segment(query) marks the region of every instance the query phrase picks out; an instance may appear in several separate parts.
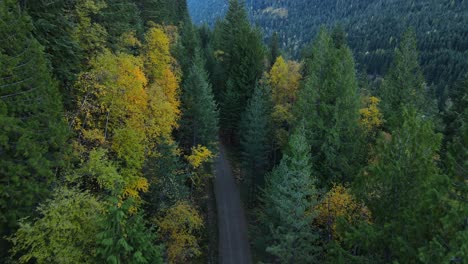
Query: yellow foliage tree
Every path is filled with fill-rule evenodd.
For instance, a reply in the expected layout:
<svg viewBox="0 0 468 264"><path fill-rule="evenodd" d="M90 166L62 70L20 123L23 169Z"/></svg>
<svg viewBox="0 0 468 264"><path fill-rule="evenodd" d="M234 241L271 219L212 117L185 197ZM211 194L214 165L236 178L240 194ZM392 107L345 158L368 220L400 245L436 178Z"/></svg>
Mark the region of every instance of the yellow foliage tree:
<svg viewBox="0 0 468 264"><path fill-rule="evenodd" d="M145 179L141 177L141 171L145 158L148 142L145 123L147 116L149 100L147 89L147 80L143 71L143 62L140 58L127 54L113 54L109 52L105 52L91 61L91 70L81 75L76 85L78 93L79 112L73 120L74 127L79 136L79 142L81 146L81 150L84 154L98 147L104 147L117 157L121 165L118 172L123 178L124 190L130 194L146 189L140 187L148 184L142 183ZM101 179L102 183L107 181Z"/></svg>
<svg viewBox="0 0 468 264"><path fill-rule="evenodd" d="M169 263L187 263L190 258L198 256L201 254L200 248L197 239L197 234L203 226L203 221L198 211L185 201L180 201L168 210L163 218L159 219L158 223L159 227L167 242L167 250Z"/></svg>
<svg viewBox="0 0 468 264"><path fill-rule="evenodd" d="M382 126L383 122L383 116L380 111L378 107L380 100L379 98L372 96L368 97L365 97L364 101L365 107L359 110L361 116L360 121L361 126L369 133L370 133L377 130L378 128Z"/></svg>
<svg viewBox="0 0 468 264"><path fill-rule="evenodd" d="M211 162L214 157L214 155L208 148L204 146L199 145L192 148L192 153L186 158L193 170L192 176L190 177L192 184L196 187L200 187L204 183L206 179L210 177L211 175L205 172L203 165Z"/></svg>
<svg viewBox="0 0 468 264"><path fill-rule="evenodd" d="M145 37L145 46L143 55L145 68L150 80L148 91L150 95L148 118L146 122L148 125L148 134L155 143L160 138L170 139L172 130L177 127L181 112L180 107L179 88L180 78L178 75L178 71L173 64L174 59L170 55L170 39L162 27L156 26L149 29Z"/></svg>
<svg viewBox="0 0 468 264"><path fill-rule="evenodd" d="M352 195L347 188L341 185L335 185L325 196L316 208L318 214L315 220L320 227L325 227L328 231L329 239L341 240L343 234L337 233L337 218L342 218L349 224L355 224L359 221L365 221L370 223L371 219L371 213L365 205L357 201Z"/></svg>
<svg viewBox="0 0 468 264"><path fill-rule="evenodd" d="M269 84L272 90L272 100L274 104L274 110L273 108L272 118L275 123L276 131L275 132L277 140L280 146L284 146L287 142L288 132L290 123L293 121L292 107L296 101L297 93L300 83L301 77L300 70L301 66L299 63L292 61L285 61L280 55L277 59L267 76Z"/></svg>

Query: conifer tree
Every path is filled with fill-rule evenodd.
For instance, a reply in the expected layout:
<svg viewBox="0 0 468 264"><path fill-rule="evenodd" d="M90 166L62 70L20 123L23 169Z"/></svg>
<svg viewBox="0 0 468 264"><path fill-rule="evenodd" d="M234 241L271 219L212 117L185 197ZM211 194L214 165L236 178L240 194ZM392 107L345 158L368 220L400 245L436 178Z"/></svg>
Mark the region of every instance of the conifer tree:
<svg viewBox="0 0 468 264"><path fill-rule="evenodd" d="M135 32L137 36L142 36L143 32L143 23L140 16L140 12L134 1L130 0L106 0L107 6L100 12L101 16L101 23L107 31L108 35L108 40L111 48L117 51L118 47L119 39L124 33L131 32Z"/></svg>
<svg viewBox="0 0 468 264"><path fill-rule="evenodd" d="M368 254L378 254L385 263L396 260L402 263L414 263L420 258L418 251L430 241L437 236L439 231L445 229L440 221L442 216L446 214L451 206L446 199L449 186L448 178L441 174L436 164L435 158L440 147L441 137L433 132L432 122L423 120L414 109L403 110L403 124L389 136L382 137L377 146L375 162L371 163L359 178L357 192L364 192L364 200L371 210L374 222L362 235L368 238L370 243L358 243L367 245Z"/></svg>
<svg viewBox="0 0 468 264"><path fill-rule="evenodd" d="M44 199L49 194L49 190L57 176L57 169L61 162L60 154L65 147L67 132L63 117L63 107L56 83L49 72L43 50L38 41L31 36L32 26L29 17L20 8L16 0L0 1L0 141L0 238L13 231L19 219L31 214L33 207ZM0 244L0 252L6 252L4 247Z"/></svg>
<svg viewBox="0 0 468 264"><path fill-rule="evenodd" d="M312 49L312 56L306 63L306 78L303 88L299 91L298 102L295 109L297 120L304 120L308 142L317 153L313 153L314 166L323 184L327 185L334 181L337 182L350 181L357 172L364 157L360 142L359 119L359 102L358 89L354 61L350 50L346 45L336 48L333 40L327 31L323 29L319 34Z"/></svg>
<svg viewBox="0 0 468 264"><path fill-rule="evenodd" d="M70 14L75 4L70 4L64 0L57 0L53 1L43 0L37 1L27 1L25 5L28 13L32 18L34 22L34 34L39 43L44 46L47 57L51 64L54 75L61 83L64 95L69 95L70 91L65 89L70 89L70 85L74 80L81 67L82 52L81 48L73 38L73 32L75 25Z"/></svg>
<svg viewBox="0 0 468 264"><path fill-rule="evenodd" d="M222 103L224 111L221 112L222 126L229 136L236 134L240 119L240 115L245 109L248 100L252 95L256 82L260 79L263 69L264 49L259 32L250 26L244 4L237 0L231 0L225 20L222 22L221 27L218 46L216 48L219 54L220 65L223 69L223 76L225 83L221 93Z"/></svg>
<svg viewBox="0 0 468 264"><path fill-rule="evenodd" d="M386 129L391 131L399 126L402 113L405 107L414 107L421 114L427 115L431 113L431 105L429 95L419 62L415 33L412 29L408 29L404 34L399 45L394 54L393 63L386 76L381 87L380 96L382 100L382 109L385 121L384 125Z"/></svg>
<svg viewBox="0 0 468 264"><path fill-rule="evenodd" d="M165 210L171 207L178 201L187 199L189 195L189 190L186 184L189 176L184 170L184 165L181 160L179 152L176 143L166 139L164 139L157 145L156 150L157 155L150 156L145 163L144 174L150 184L149 191L143 196L145 201L145 212L149 215L155 216L161 210Z"/></svg>
<svg viewBox="0 0 468 264"><path fill-rule="evenodd" d="M316 180L312 172L310 153L310 147L307 142L304 128L299 128L292 134L288 148L280 163L267 178L267 183L264 195L264 204L262 214L260 218L263 224L269 227L266 241L267 251L280 263L313 263L317 261L318 253L318 248L315 243L318 238L318 232L312 228L311 223L316 215L313 208L317 205L317 191L315 186Z"/></svg>
<svg viewBox="0 0 468 264"><path fill-rule="evenodd" d="M278 33L276 32L274 32L271 38L270 49L270 68L273 67L273 66L276 61L276 60L281 54L280 50Z"/></svg>
<svg viewBox="0 0 468 264"><path fill-rule="evenodd" d="M254 91L253 97L249 101L241 120L240 129L242 132L240 136L240 142L242 157L242 161L247 177L247 183L251 200L255 199L257 189L263 185L263 177L268 167L268 155L271 150L271 140L270 136L271 126L270 119L271 111L270 90L264 80L258 84Z"/></svg>
<svg viewBox="0 0 468 264"><path fill-rule="evenodd" d="M218 112L211 86L209 82L207 73L204 69L204 62L201 57L200 50L196 50L193 64L187 77L183 85L184 91L182 98L183 112L182 122L184 127L183 131L185 142L187 142L189 146L194 146L201 145L211 147L209 148L214 149L217 141L218 127Z"/></svg>

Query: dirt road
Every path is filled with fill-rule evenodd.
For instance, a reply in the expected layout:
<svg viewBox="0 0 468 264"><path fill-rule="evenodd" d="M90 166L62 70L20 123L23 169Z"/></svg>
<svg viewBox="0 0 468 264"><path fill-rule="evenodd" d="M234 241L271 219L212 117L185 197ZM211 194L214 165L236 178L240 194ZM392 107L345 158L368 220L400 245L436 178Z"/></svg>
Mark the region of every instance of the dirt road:
<svg viewBox="0 0 468 264"><path fill-rule="evenodd" d="M247 233L247 227L245 215L238 188L233 177L232 169L226 157L226 152L224 146L220 145L219 157L217 159L215 166L215 191L218 215L219 241L219 264L248 264L252 263L249 243Z"/></svg>

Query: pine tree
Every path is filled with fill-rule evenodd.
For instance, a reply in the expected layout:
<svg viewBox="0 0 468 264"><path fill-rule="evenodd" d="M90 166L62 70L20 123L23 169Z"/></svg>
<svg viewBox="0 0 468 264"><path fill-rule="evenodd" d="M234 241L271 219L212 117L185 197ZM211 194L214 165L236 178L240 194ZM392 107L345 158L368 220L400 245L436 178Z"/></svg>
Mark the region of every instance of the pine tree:
<svg viewBox="0 0 468 264"><path fill-rule="evenodd" d="M332 182L350 181L356 174L365 156L361 150L359 124L359 100L356 76L352 54L348 47L344 46L336 48L330 34L323 29L319 34L312 49L312 57L306 61L307 72L304 87L299 91L298 100L295 111L297 120L304 120L308 141L313 150L317 150L313 157L314 167L318 173L322 184L328 185Z"/></svg>
<svg viewBox="0 0 468 264"><path fill-rule="evenodd" d="M195 53L193 64L187 77L183 85L182 106L183 104L183 117L182 117L184 140L190 147L199 145L208 146L213 150L216 146L218 131L218 112L211 86L209 82L207 73L204 69L204 62L198 49Z"/></svg>
<svg viewBox="0 0 468 264"><path fill-rule="evenodd" d="M250 100L244 113L241 120L240 129L242 132L240 136L240 143L242 155L242 161L247 177L247 183L251 201L255 198L257 189L263 185L263 177L268 167L268 155L271 150L271 129L270 118L271 112L270 89L263 80L255 89L253 96Z"/></svg>
<svg viewBox="0 0 468 264"><path fill-rule="evenodd" d="M0 193L0 237L12 232L17 224L17 220L31 214L33 207L47 196L50 188L57 176L57 168L61 163L60 154L65 147L65 142L67 133L63 118L63 108L57 86L48 70L43 48L39 44L31 35L32 27L30 19L20 8L16 0L6 0L0 2L0 54ZM1 244L0 252L7 252Z"/></svg>
<svg viewBox="0 0 468 264"><path fill-rule="evenodd" d="M267 184L264 193L264 202L262 214L260 217L262 224L269 227L268 235L264 234L267 238L267 251L280 263L313 263L318 260L318 248L315 243L318 237L317 231L313 230L311 224L316 215L313 208L317 205L317 191L315 187L316 179L312 173L310 154L310 147L307 142L304 128L299 128L292 135L289 143L289 147L280 163L267 178Z"/></svg>
<svg viewBox="0 0 468 264"><path fill-rule="evenodd" d="M384 127L390 131L397 127L401 124L401 119L402 112L405 107L415 107L419 113L427 115L431 113L431 105L425 81L419 63L415 32L409 28L404 34L398 47L395 51L392 65L382 84L380 92L380 96L382 100L382 109L385 121Z"/></svg>

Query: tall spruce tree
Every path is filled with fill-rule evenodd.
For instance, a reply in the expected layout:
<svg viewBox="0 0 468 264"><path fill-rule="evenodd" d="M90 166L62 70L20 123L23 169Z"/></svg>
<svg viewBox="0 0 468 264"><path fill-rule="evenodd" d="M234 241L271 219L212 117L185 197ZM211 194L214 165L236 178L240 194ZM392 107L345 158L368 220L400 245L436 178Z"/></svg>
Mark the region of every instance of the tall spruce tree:
<svg viewBox="0 0 468 264"><path fill-rule="evenodd" d="M240 136L240 142L243 166L247 177L247 183L251 201L255 198L257 189L263 185L263 178L268 166L268 154L272 149L270 116L272 111L271 106L271 92L265 80L258 84L254 91L253 97L249 101L241 120L240 129L242 132Z"/></svg>
<svg viewBox="0 0 468 264"><path fill-rule="evenodd" d="M270 64L270 69L275 64L276 60L279 56L281 56L279 41L278 33L276 32L274 32L271 38L270 47L270 58L269 56Z"/></svg>
<svg viewBox="0 0 468 264"><path fill-rule="evenodd" d="M32 37L32 26L29 17L20 8L16 0L6 0L0 2L0 137L0 238L12 232L16 226L18 219L30 215L34 206L46 197L57 175L57 168L61 163L60 154L64 147L66 138L66 127L63 121L63 108L57 86L48 70L47 64L43 50L37 40ZM0 244L0 252L7 252L4 246Z"/></svg>
<svg viewBox="0 0 468 264"><path fill-rule="evenodd" d="M223 69L225 83L222 88L221 96L222 100L221 123L222 128L231 136L237 133L238 126L241 114L245 109L248 100L252 95L256 83L260 78L263 70L264 62L264 49L259 31L250 27L244 4L238 0L231 0L226 16L225 20L221 22L221 27L218 46L215 48L218 50L220 65Z"/></svg>
<svg viewBox="0 0 468 264"><path fill-rule="evenodd" d="M312 56L306 63L307 72L304 86L299 92L297 105L295 110L298 120L304 120L307 135L307 139L313 150L314 169L318 172L320 178L325 185L337 182L350 181L357 172L365 156L361 148L361 141L358 121L359 117L359 100L355 66L350 49L344 44L337 48L329 33L323 28L315 41L312 51Z"/></svg>
<svg viewBox="0 0 468 264"><path fill-rule="evenodd" d="M304 128L298 128L291 136L288 148L280 163L268 177L263 199L264 201L263 209L260 218L262 224L269 227L266 235L266 251L272 255L273 259L281 263L313 263L318 260L318 254L319 250L316 244L318 237L317 231L313 229L311 224L316 215L313 208L317 205L317 191L315 185L317 181L312 172L310 153L310 147L307 142Z"/></svg>
<svg viewBox="0 0 468 264"><path fill-rule="evenodd" d="M468 232L466 222L466 217L468 214L468 206L466 206L468 191L467 177L468 161L468 152L466 147L468 144L468 128L466 121L468 118L468 110L466 106L468 103L468 76L457 84L450 96L451 105L443 117L446 123L445 136L443 144L442 159L444 166L444 170L449 177L451 185L449 192L449 202L446 206L445 212L441 220L442 223L439 228L438 235L433 238L422 251L421 257L421 261L425 262L444 263L462 263L468 259Z"/></svg>
<svg viewBox="0 0 468 264"><path fill-rule="evenodd" d="M184 127L182 130L184 142L189 146L205 145L213 150L216 146L218 131L218 110L214 98L211 85L208 80L208 76L204 68L204 61L201 56L200 50L196 50L193 64L183 85L182 105L183 109L183 115L182 122Z"/></svg>
<svg viewBox="0 0 468 264"><path fill-rule="evenodd" d="M435 108L430 101L429 95L419 62L415 33L412 29L408 29L403 35L400 43L394 54L393 63L385 77L379 93L382 100L382 110L385 121L384 127L390 131L398 127L401 123L401 115L405 107L415 107L419 113L427 115L432 113L431 108Z"/></svg>

